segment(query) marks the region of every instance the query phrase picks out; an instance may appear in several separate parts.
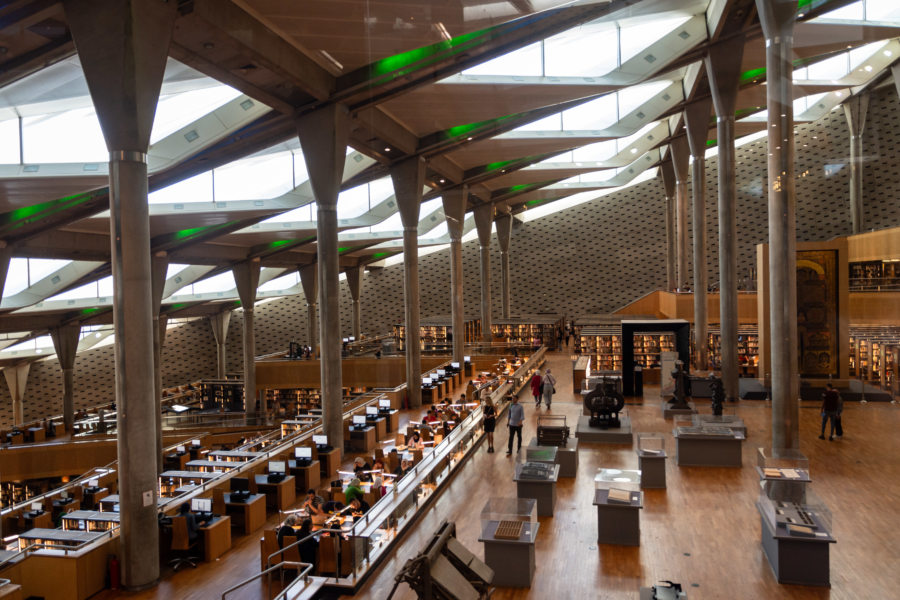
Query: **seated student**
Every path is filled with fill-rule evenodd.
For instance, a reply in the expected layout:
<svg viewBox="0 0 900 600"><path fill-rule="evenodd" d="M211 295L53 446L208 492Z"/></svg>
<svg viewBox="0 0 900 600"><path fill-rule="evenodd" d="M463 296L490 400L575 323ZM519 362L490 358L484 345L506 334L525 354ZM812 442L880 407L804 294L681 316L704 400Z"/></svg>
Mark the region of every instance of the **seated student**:
<svg viewBox="0 0 900 600"><path fill-rule="evenodd" d="M308 513L313 523L313 524L320 525L325 521L325 512L323 507L324 503L323 499L317 495L315 490L311 488L307 492L307 496L302 506Z"/></svg>
<svg viewBox="0 0 900 600"><path fill-rule="evenodd" d="M283 540L284 536L292 536L297 535L294 528L299 522L299 517L295 514L290 514L285 520L283 524L277 529L276 535L279 548L284 548Z"/></svg>
<svg viewBox="0 0 900 600"><path fill-rule="evenodd" d="M311 538L301 542L298 546L301 562L316 565L316 558L318 543L317 538ZM299 541L311 535L313 522L309 519L305 519L296 535Z"/></svg>
<svg viewBox="0 0 900 600"><path fill-rule="evenodd" d="M394 473L397 477L398 480L411 471L412 467L411 463L407 458L403 458L400 464Z"/></svg>
<svg viewBox="0 0 900 600"><path fill-rule="evenodd" d="M355 516L360 516L366 513L370 509L370 505L362 498L355 498L350 502L351 509L351 513Z"/></svg>
<svg viewBox="0 0 900 600"><path fill-rule="evenodd" d="M367 472L372 470L372 467L361 457L356 457L354 465L354 472L357 478L361 481L371 481L371 474Z"/></svg>
<svg viewBox="0 0 900 600"><path fill-rule="evenodd" d="M414 449L423 450L424 448L424 442L421 437L418 431L414 431L412 435L407 439L407 446Z"/></svg>
<svg viewBox="0 0 900 600"><path fill-rule="evenodd" d="M185 517L189 541L192 542L197 539L199 532L198 518L190 511L190 504L186 502L180 505L178 517Z"/></svg>
<svg viewBox="0 0 900 600"><path fill-rule="evenodd" d="M434 408L432 408L427 411L426 415L422 421L430 425L439 422L439 419Z"/></svg>
<svg viewBox="0 0 900 600"><path fill-rule="evenodd" d="M348 504L355 498L363 498L363 492L360 486L360 480L357 478L353 478L350 482L347 488L344 490L345 494L345 503Z"/></svg>
<svg viewBox="0 0 900 600"><path fill-rule="evenodd" d="M344 505L338 501L331 500L324 503L322 509L323 513L326 515L332 515L341 511L344 507Z"/></svg>

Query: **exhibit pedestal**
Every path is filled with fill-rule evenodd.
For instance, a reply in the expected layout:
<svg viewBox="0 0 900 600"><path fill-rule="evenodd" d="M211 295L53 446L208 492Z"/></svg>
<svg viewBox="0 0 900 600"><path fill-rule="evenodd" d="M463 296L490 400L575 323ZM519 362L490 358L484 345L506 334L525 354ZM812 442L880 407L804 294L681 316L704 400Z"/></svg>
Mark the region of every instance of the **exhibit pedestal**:
<svg viewBox="0 0 900 600"><path fill-rule="evenodd" d="M610 489L596 489L593 504L597 506L598 524L598 544L606 544L640 546L640 511L643 507L642 502L643 496L642 492L630 492L631 503L610 502L608 497Z"/></svg>
<svg viewBox="0 0 900 600"><path fill-rule="evenodd" d="M674 407L671 401L664 401L661 406L662 406L663 418L668 419L680 415L692 415L697 413L696 407L693 402L687 402L688 408Z"/></svg>
<svg viewBox="0 0 900 600"><path fill-rule="evenodd" d="M617 428L603 429L589 426L590 417L581 415L578 419L575 436L580 442L591 443L632 444L633 440L631 422L628 416L620 417L621 427Z"/></svg>
<svg viewBox="0 0 900 600"><path fill-rule="evenodd" d="M517 484L517 498L534 498L537 502L537 512L539 516L553 516L556 497L556 484L559 472L559 466L555 464L545 478L534 478L523 475L523 467L532 463L517 464L514 480Z"/></svg>
<svg viewBox="0 0 900 600"><path fill-rule="evenodd" d="M524 523L522 533L518 540L504 539L496 539L495 534L500 521L492 521L486 524L479 539L484 545L485 562L494 572L493 585L500 587L530 587L536 567L535 554L535 538L540 523Z"/></svg>
<svg viewBox="0 0 900 600"><path fill-rule="evenodd" d="M830 586L830 566L829 562L830 544L837 542L831 535L823 531L818 532L814 537L801 537L789 535L781 526L776 530L759 505L757 505L760 514L762 546L778 583L817 586Z"/></svg>
<svg viewBox="0 0 900 600"><path fill-rule="evenodd" d="M570 437L565 446L557 446L556 463L560 466L559 473L559 477L576 477L578 466L578 439L574 437ZM537 437L533 437L529 443L529 447L538 446L538 442Z"/></svg>
<svg viewBox="0 0 900 600"><path fill-rule="evenodd" d="M738 417L730 415L719 417L709 414L698 414L696 417L697 425L704 426L722 426L730 428L737 433L747 437L747 429L746 425L742 419Z"/></svg>
<svg viewBox="0 0 900 600"><path fill-rule="evenodd" d="M720 435L679 435L676 430L673 434L676 441L676 462L678 466L742 467L742 448L743 436L734 435L730 436Z"/></svg>
<svg viewBox="0 0 900 600"><path fill-rule="evenodd" d="M666 489L666 460L667 456L664 451L654 453L638 451L639 469L641 472L641 488Z"/></svg>

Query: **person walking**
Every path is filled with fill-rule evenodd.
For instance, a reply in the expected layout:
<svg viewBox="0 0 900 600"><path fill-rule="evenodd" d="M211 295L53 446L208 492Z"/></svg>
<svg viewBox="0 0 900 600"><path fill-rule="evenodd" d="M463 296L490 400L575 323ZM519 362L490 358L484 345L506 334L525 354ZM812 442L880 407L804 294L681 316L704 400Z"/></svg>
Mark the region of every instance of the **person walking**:
<svg viewBox="0 0 900 600"><path fill-rule="evenodd" d="M483 413L484 417L483 422L484 431L486 435L488 444L487 452L492 453L494 452L493 442L496 420L496 410L490 395L486 395L484 402Z"/></svg>
<svg viewBox="0 0 900 600"><path fill-rule="evenodd" d="M535 401L536 408L540 406L542 391L542 383L541 370L536 370L531 379L530 382L531 391Z"/></svg>
<svg viewBox="0 0 900 600"><path fill-rule="evenodd" d="M842 419L842 415L844 404L843 399L838 392L838 408L837 413L835 417L835 439L842 439L843 435Z"/></svg>
<svg viewBox="0 0 900 600"><path fill-rule="evenodd" d="M833 441L836 425L836 421L838 417L840 408L841 400L840 396L831 383L827 383L825 392L822 394L823 402L821 412L822 419L819 439L825 439L824 435L826 425L830 420L830 428L829 441Z"/></svg>
<svg viewBox="0 0 900 600"><path fill-rule="evenodd" d="M511 397L512 402L509 408L508 415L508 423L509 435L507 456L511 455L513 447L513 440L514 436L518 435L518 444L517 451L521 451L522 439L522 430L524 419L524 410L521 404L519 404L517 394Z"/></svg>
<svg viewBox="0 0 900 600"><path fill-rule="evenodd" d="M549 411L553 395L555 392L555 378L551 373L551 369L547 367L542 383L543 400L547 408Z"/></svg>

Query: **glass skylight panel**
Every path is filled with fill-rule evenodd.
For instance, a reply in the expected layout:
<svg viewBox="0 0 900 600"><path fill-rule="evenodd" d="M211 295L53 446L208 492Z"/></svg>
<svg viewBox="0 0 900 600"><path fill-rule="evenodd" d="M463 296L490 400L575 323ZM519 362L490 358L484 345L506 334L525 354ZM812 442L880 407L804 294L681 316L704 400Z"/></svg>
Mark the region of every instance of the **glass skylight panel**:
<svg viewBox="0 0 900 600"><path fill-rule="evenodd" d="M560 131L562 128L562 118L560 112L541 119L537 120L514 129L514 131Z"/></svg>
<svg viewBox="0 0 900 600"><path fill-rule="evenodd" d="M617 92L618 98L618 113L620 119L632 112L671 85L671 81L656 81L640 85L627 87Z"/></svg>
<svg viewBox="0 0 900 600"><path fill-rule="evenodd" d="M441 209L443 205L442 201L443 200L439 197L421 203L420 207L419 216L419 220L421 220L429 215L435 211Z"/></svg>
<svg viewBox="0 0 900 600"><path fill-rule="evenodd" d="M49 259L42 259L28 258L29 281L29 285L33 285L37 282L53 273L72 262L71 260Z"/></svg>
<svg viewBox="0 0 900 600"><path fill-rule="evenodd" d="M649 123L633 134L616 140L617 142L617 150L620 152L644 137L646 134L657 126L658 122Z"/></svg>
<svg viewBox="0 0 900 600"><path fill-rule="evenodd" d="M848 53L849 59L849 71L860 68L867 72L873 72L873 66L863 64L870 59L882 48L889 43L888 39L876 42L871 43L849 51Z"/></svg>
<svg viewBox="0 0 900 600"><path fill-rule="evenodd" d="M4 287L2 297L6 298L16 294L24 290L29 286L28 267L28 259L24 258L11 258L8 269Z"/></svg>
<svg viewBox="0 0 900 600"><path fill-rule="evenodd" d="M258 287L258 291L264 292L267 291L275 291L288 289L296 286L299 282L299 273L295 270L292 272L275 278Z"/></svg>
<svg viewBox="0 0 900 600"><path fill-rule="evenodd" d="M617 144L615 139L585 145L572 151L573 162L586 162L603 161L613 157L617 154Z"/></svg>
<svg viewBox="0 0 900 600"><path fill-rule="evenodd" d="M3 353L10 352L33 352L39 350L43 351L49 348L53 348L53 344L51 336L45 335L13 345L3 349Z"/></svg>
<svg viewBox="0 0 900 600"><path fill-rule="evenodd" d="M602 76L617 68L617 55L618 33L613 23L591 23L544 40L544 67L546 76L569 77L581 77Z"/></svg>
<svg viewBox="0 0 900 600"><path fill-rule="evenodd" d="M300 150L295 150L292 152L293 156L293 177L294 185L298 186L309 179L305 158ZM352 150L349 146L347 150Z"/></svg>
<svg viewBox="0 0 900 600"><path fill-rule="evenodd" d="M99 123L93 108L80 108L55 114L23 118L22 132L24 161L28 163L108 162L109 156Z"/></svg>
<svg viewBox="0 0 900 600"><path fill-rule="evenodd" d="M372 226L370 229L373 232L398 231L402 231L403 226L401 217L399 213L394 213L393 215L381 222Z"/></svg>
<svg viewBox="0 0 900 600"><path fill-rule="evenodd" d="M369 194L369 188L368 184L363 184L342 192L338 195L337 210L339 219L347 219L357 217L365 213L370 209Z"/></svg>
<svg viewBox="0 0 900 600"><path fill-rule="evenodd" d="M170 279L175 276L182 271L190 266L189 264L184 264L170 263L167 268L166 280Z"/></svg>
<svg viewBox="0 0 900 600"><path fill-rule="evenodd" d="M475 66L462 72L463 75L488 75L511 76L542 76L542 70L541 43L539 42L498 57Z"/></svg>
<svg viewBox="0 0 900 600"><path fill-rule="evenodd" d="M645 50L650 46L689 20L691 15L680 15L672 17L650 20L642 20L637 23L622 22L620 35L621 53L621 62L624 63Z"/></svg>
<svg viewBox="0 0 900 600"><path fill-rule="evenodd" d="M848 58L846 52L836 56L811 64L807 68L807 72L809 80L837 80L845 76L849 70Z"/></svg>
<svg viewBox="0 0 900 600"><path fill-rule="evenodd" d="M0 122L0 164L18 164L20 160L19 149L19 126L18 119L8 119Z"/></svg>
<svg viewBox="0 0 900 600"><path fill-rule="evenodd" d="M793 103L793 108L795 116L804 113L819 102L826 94L824 93L820 93L796 99Z"/></svg>
<svg viewBox="0 0 900 600"><path fill-rule="evenodd" d="M216 201L232 201L274 198L293 189L293 177L292 156L290 152L274 153L235 161L213 171L214 183L214 196Z"/></svg>
<svg viewBox="0 0 900 600"><path fill-rule="evenodd" d="M113 279L111 275L100 280L89 283L48 298L47 301L70 300L92 298L109 297L113 297Z"/></svg>
<svg viewBox="0 0 900 600"><path fill-rule="evenodd" d="M210 87L193 90L177 94L172 94L160 97L156 110L150 142L152 144L184 127L240 95L240 92L226 85L217 85Z"/></svg>
<svg viewBox="0 0 900 600"><path fill-rule="evenodd" d="M391 177L386 177L369 182L369 190L370 204L373 207L382 202L395 193Z"/></svg>
<svg viewBox="0 0 900 600"><path fill-rule="evenodd" d="M236 289L235 281L232 272L228 271L202 280L194 283L190 287L191 291L187 292L183 289L178 291L175 295L181 295L186 293L195 294L212 293L230 291Z"/></svg>
<svg viewBox="0 0 900 600"><path fill-rule="evenodd" d="M423 237L426 238L438 238L448 234L449 230L447 224L446 219L442 219L438 221L435 227L427 232Z"/></svg>
<svg viewBox="0 0 900 600"><path fill-rule="evenodd" d="M197 175L150 193L148 202L151 204L213 202L213 180L211 170Z"/></svg>
<svg viewBox="0 0 900 600"><path fill-rule="evenodd" d="M896 22L900 21L900 4L895 0L866 0L865 9L865 18L870 21L891 22Z"/></svg>
<svg viewBox="0 0 900 600"><path fill-rule="evenodd" d="M823 14L820 18L825 19L860 20L863 20L864 16L863 2L861 0Z"/></svg>
<svg viewBox="0 0 900 600"><path fill-rule="evenodd" d="M615 93L610 93L576 107L562 111L563 129L568 130L589 130L602 129L615 123L618 119L616 110L617 102Z"/></svg>

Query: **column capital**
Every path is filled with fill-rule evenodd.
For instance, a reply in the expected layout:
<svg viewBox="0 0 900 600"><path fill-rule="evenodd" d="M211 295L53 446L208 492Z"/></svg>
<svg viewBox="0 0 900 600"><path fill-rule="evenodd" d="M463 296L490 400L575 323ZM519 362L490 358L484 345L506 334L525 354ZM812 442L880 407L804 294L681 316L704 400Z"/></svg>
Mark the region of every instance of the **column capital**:
<svg viewBox="0 0 900 600"><path fill-rule="evenodd" d="M507 212L499 215L495 218L497 237L501 253L508 253L511 239L512 224L513 218L511 214Z"/></svg>
<svg viewBox="0 0 900 600"><path fill-rule="evenodd" d="M493 204L483 204L476 207L473 212L476 227L480 246L486 248L490 246L492 225L495 208Z"/></svg>
<svg viewBox="0 0 900 600"><path fill-rule="evenodd" d="M690 103L685 107L684 111L685 125L687 133L687 139L691 155L696 159L703 160L705 156L706 145L710 122L711 106L712 102L711 98L707 97L706 98Z"/></svg>
<svg viewBox="0 0 900 600"><path fill-rule="evenodd" d="M335 209L342 182L347 142L349 137L350 123L349 112L346 106L339 104L331 104L323 108L297 117L295 122L304 158L318 209L329 208Z"/></svg>
<svg viewBox="0 0 900 600"><path fill-rule="evenodd" d="M450 236L452 241L461 241L463 234L464 223L468 199L468 186L465 184L451 189L445 190L442 194L442 201L445 218Z"/></svg>
<svg viewBox="0 0 900 600"><path fill-rule="evenodd" d="M742 61L746 40L742 34L728 39L712 46L704 60L705 66L714 107L718 119L734 119L737 95L739 89Z"/></svg>
<svg viewBox="0 0 900 600"><path fill-rule="evenodd" d="M663 183L665 196L670 199L674 197L675 193L675 183L676 185L674 168L671 156L670 156L662 162L660 166L660 173Z"/></svg>
<svg viewBox="0 0 900 600"><path fill-rule="evenodd" d="M690 151L686 135L679 135L671 140L669 146L669 155L670 153L676 183L686 182L688 177L690 155Z"/></svg>
<svg viewBox="0 0 900 600"><path fill-rule="evenodd" d="M421 203L424 189L425 163L424 157L414 156L397 162L390 167L390 173L404 230L417 230Z"/></svg>

